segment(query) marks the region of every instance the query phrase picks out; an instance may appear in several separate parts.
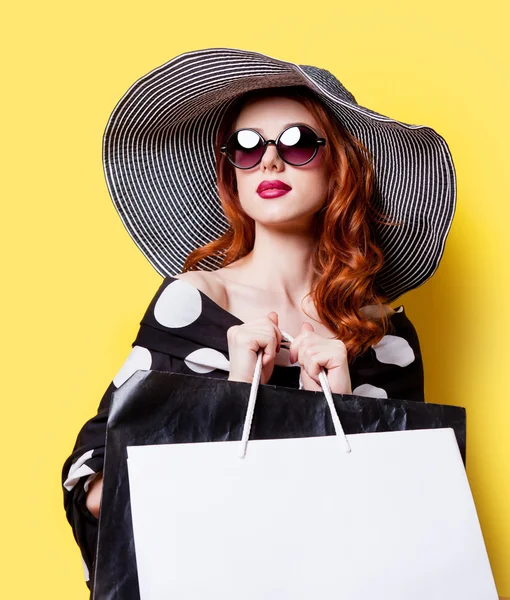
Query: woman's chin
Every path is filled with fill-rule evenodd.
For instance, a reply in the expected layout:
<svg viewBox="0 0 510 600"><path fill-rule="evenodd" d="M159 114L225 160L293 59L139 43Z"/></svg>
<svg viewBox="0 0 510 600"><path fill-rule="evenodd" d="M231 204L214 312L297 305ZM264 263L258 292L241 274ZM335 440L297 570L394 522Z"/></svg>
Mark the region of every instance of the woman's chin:
<svg viewBox="0 0 510 600"><path fill-rule="evenodd" d="M290 231L295 233L301 230L305 233L311 229L313 222L313 218L309 215L296 215L294 214L290 215L286 214L270 215L265 214L252 217L256 224L265 228L281 231Z"/></svg>

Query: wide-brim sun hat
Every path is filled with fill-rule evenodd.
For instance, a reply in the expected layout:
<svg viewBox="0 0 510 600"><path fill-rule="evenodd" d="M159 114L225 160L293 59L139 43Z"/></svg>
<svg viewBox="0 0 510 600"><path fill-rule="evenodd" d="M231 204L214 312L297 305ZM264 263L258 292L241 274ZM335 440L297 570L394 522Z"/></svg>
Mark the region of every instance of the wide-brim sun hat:
<svg viewBox="0 0 510 600"><path fill-rule="evenodd" d="M125 93L112 112L103 137L103 162L106 181L113 202L130 236L158 273L164 277L181 273L185 260L191 251L220 237L228 227L217 190L214 145L223 114L240 95L255 89L304 85L314 93L355 137L363 143L372 155L380 210L400 226L378 224L375 231L376 241L384 255L384 266L377 276L377 283L391 303L404 293L421 285L433 275L439 265L454 215L456 202L456 179L453 161L446 141L430 127L403 123L358 105L354 97L333 74L322 68L285 61L256 52L232 48L209 48L181 54L140 78ZM221 257L209 257L199 262L202 270L215 270L221 266Z"/></svg>

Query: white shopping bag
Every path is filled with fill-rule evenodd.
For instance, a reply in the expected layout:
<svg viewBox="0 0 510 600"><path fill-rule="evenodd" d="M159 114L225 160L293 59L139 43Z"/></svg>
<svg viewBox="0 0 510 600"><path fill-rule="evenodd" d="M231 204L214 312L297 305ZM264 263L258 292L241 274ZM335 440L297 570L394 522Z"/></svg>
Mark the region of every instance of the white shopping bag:
<svg viewBox="0 0 510 600"><path fill-rule="evenodd" d="M260 354L250 397L243 441L128 446L128 470L137 568L141 600L312 600L375 600L497 600L497 594L467 477L452 428L344 435L324 373L321 379L335 425L336 436L248 441L260 373Z"/></svg>

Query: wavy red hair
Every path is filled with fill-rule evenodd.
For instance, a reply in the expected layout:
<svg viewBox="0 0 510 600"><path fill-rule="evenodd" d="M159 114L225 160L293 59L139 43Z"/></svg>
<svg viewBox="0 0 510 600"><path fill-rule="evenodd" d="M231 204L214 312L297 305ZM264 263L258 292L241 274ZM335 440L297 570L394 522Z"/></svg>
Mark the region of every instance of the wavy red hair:
<svg viewBox="0 0 510 600"><path fill-rule="evenodd" d="M198 270L197 264L205 258L214 256L220 259L222 267L232 263L249 253L253 248L255 237L255 222L241 208L237 192L235 169L220 151L220 147L226 140L244 103L256 97L281 96L301 102L314 117L326 134L327 141L323 154L329 173L329 187L325 204L316 216L315 229L317 243L312 259L314 270L311 294L319 318L347 347L349 362L381 340L390 328L389 318L381 306L389 299L378 289L375 278L382 268L384 260L383 253L375 242L374 232L376 223L394 226L375 205L377 199L372 158L366 147L347 130L314 93L304 86L261 89L249 92L238 98L227 108L218 131L215 147L217 182L220 199L229 227L221 237L191 252L184 263L183 271ZM380 318L375 320L366 317L360 310L364 305L376 305L380 307Z"/></svg>

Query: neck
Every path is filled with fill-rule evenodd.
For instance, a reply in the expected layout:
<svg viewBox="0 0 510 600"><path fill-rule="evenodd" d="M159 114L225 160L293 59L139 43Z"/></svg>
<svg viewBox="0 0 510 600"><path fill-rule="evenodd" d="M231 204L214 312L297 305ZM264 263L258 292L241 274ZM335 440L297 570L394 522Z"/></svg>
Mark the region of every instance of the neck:
<svg viewBox="0 0 510 600"><path fill-rule="evenodd" d="M283 303L287 303L298 306L303 298L311 289L313 274L312 257L316 242L312 233L300 231L278 230L262 226L257 222L254 247L250 253L236 262L242 271L242 283L264 290L269 295Z"/></svg>

